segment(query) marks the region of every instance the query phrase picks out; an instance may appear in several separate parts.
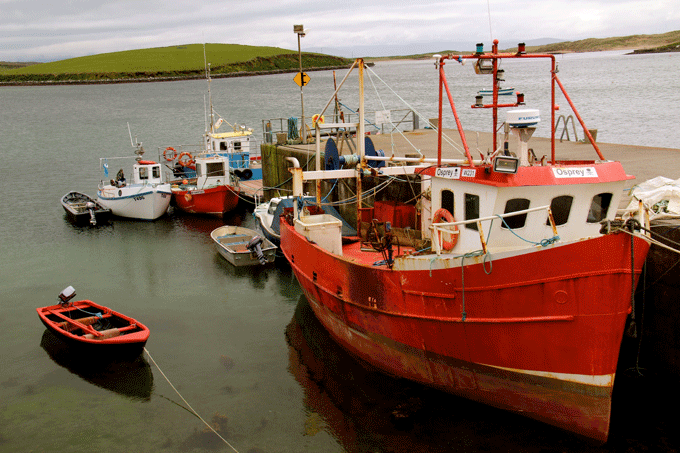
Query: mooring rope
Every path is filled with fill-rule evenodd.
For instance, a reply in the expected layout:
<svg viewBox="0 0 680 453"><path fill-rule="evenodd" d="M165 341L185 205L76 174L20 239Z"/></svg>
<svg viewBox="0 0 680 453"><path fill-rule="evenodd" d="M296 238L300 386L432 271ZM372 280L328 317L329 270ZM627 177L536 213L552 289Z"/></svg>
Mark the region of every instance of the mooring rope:
<svg viewBox="0 0 680 453"><path fill-rule="evenodd" d="M146 354L147 354L149 358L174 391L182 400L193 414L198 418L227 445L235 452L238 453L238 451L211 426L196 412L186 400L179 392L160 368L149 352L145 347L144 350Z"/></svg>

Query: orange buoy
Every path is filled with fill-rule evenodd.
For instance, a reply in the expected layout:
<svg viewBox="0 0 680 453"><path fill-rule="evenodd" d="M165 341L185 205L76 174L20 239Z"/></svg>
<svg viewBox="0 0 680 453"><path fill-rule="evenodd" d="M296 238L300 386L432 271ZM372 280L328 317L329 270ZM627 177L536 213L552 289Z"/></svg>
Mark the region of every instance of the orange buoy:
<svg viewBox="0 0 680 453"><path fill-rule="evenodd" d="M183 166L185 167L189 167L189 166L194 164L194 160L192 155L188 152L183 152L179 155L178 159L178 163ZM189 158L186 160L182 158L187 157Z"/></svg>
<svg viewBox="0 0 680 453"><path fill-rule="evenodd" d="M178 154L176 150L172 147L168 147L164 150L163 155L163 157L168 161L173 161L177 158ZM168 151L173 151L169 154Z"/></svg>
<svg viewBox="0 0 680 453"><path fill-rule="evenodd" d="M440 208L434 213L433 223L443 223L442 220L444 220L444 223L451 223L455 222L455 218L448 210L444 208ZM457 243L458 237L458 226L454 226L450 234L451 236L451 241L442 240L442 246L444 250L449 251L453 249ZM441 239L442 233L440 230L439 235L439 239Z"/></svg>

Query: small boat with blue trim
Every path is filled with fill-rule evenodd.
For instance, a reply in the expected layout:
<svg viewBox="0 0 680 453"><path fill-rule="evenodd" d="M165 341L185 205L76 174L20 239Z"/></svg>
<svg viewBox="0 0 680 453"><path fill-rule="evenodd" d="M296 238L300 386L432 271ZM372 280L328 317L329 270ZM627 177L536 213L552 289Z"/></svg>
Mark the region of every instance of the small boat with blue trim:
<svg viewBox="0 0 680 453"><path fill-rule="evenodd" d="M71 301L76 295L74 287L69 286L59 294L57 304L36 309L41 321L49 331L73 348L81 352L122 356L136 356L142 353L150 334L149 328L135 319L93 302L89 300Z"/></svg>
<svg viewBox="0 0 680 453"><path fill-rule="evenodd" d="M498 95L501 96L509 96L515 94L515 89L511 87L512 88L500 88L499 86L498 91ZM493 94L493 90L491 89L483 89L478 91L478 95L487 96L492 96Z"/></svg>
<svg viewBox="0 0 680 453"><path fill-rule="evenodd" d="M252 211L264 236L276 246L280 246L280 235L279 220L285 209L294 207L295 196L283 196L281 197L274 197L264 203L260 204ZM331 215L342 222L342 237L355 237L357 233L356 229L345 220L333 206L329 205L324 205L319 209L316 205L316 198L312 196L302 197L297 199L299 209L306 209L310 214L313 211L319 214L325 213Z"/></svg>

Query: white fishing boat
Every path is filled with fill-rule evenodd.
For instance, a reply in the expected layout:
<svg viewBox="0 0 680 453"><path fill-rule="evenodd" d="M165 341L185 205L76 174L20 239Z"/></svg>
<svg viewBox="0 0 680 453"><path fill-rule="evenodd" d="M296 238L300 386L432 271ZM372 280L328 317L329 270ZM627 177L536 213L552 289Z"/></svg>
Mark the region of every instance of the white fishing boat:
<svg viewBox="0 0 680 453"><path fill-rule="evenodd" d="M268 201L260 204L253 209L253 214L257 220L260 228L266 238L278 247L280 243L279 217L284 213L285 208L289 208L293 207L296 197L292 196L284 196L282 197L273 197ZM345 221L334 207L329 205L323 205L319 213L325 213L331 215L342 222L342 233L343 237L357 236L356 228L352 227L347 221ZM312 196L297 199L300 209L314 209L316 213L316 198Z"/></svg>
<svg viewBox="0 0 680 453"><path fill-rule="evenodd" d="M112 211L114 216L146 220L154 220L162 216L167 210L172 197L171 187L169 183L164 183L162 179L161 165L154 161L138 160L132 167L133 178L131 183L127 183L123 169L119 170L116 177L108 182L101 181L97 193L97 201ZM105 174L108 174L108 159L100 159L101 165L105 170Z"/></svg>

